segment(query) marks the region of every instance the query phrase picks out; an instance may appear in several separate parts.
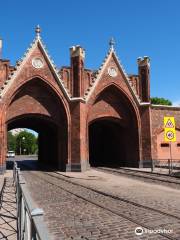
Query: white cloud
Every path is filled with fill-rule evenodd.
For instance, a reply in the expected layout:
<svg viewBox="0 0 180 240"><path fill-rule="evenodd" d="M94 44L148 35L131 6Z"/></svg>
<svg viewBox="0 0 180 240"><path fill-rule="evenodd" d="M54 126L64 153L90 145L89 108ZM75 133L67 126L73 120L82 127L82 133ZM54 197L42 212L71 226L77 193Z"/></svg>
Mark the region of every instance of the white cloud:
<svg viewBox="0 0 180 240"><path fill-rule="evenodd" d="M180 100L179 100L172 102L173 107L174 106L176 106L180 107Z"/></svg>
<svg viewBox="0 0 180 240"><path fill-rule="evenodd" d="M10 131L13 133L11 134L16 135L20 133L20 132L25 131L29 132L35 135L36 136L38 136L38 133L30 129L24 128L17 128Z"/></svg>

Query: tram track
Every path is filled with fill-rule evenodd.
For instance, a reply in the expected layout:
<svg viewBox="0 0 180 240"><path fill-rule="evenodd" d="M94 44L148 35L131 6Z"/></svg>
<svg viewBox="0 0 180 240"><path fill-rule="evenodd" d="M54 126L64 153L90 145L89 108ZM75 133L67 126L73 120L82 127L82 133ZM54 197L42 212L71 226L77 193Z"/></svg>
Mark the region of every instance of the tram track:
<svg viewBox="0 0 180 240"><path fill-rule="evenodd" d="M98 171L101 171L106 173L110 173L116 175L116 176L121 175L131 178L134 178L157 184L165 185L166 186L175 188L180 189L180 178L178 177L171 176L167 175L164 174L164 175L157 173L151 172L153 173L148 172L144 172L139 170L134 170L123 168L115 168L99 167L95 167L97 168L92 168Z"/></svg>
<svg viewBox="0 0 180 240"><path fill-rule="evenodd" d="M138 207L143 208L147 210L154 211L164 215L167 216L175 218L180 221L180 217L172 214L170 214L166 212L164 212L160 210L152 208L148 206L143 205L133 201L123 198L119 197L119 196L107 193L104 192L94 188L87 186L83 185L85 184L76 183L70 180L64 179L66 178L58 177L56 178L58 178L66 182L68 182L74 185L76 185L87 189L103 195L111 198L117 200L133 205ZM49 173L45 173L48 174L49 176L56 177L51 174ZM59 174L58 172L54 172L55 174Z"/></svg>
<svg viewBox="0 0 180 240"><path fill-rule="evenodd" d="M153 227L145 223L148 219L147 212L149 212L150 217L151 215L151 220L153 220L153 213L155 219L159 218L161 219L168 218L168 222L171 220L180 222L180 217L164 212L163 211L151 208L132 201L108 194L93 188L85 186L81 184L73 182L70 180L58 175L56 175L60 173L54 172L34 172L30 174L34 174L38 177L42 179L47 183L52 184L52 185L61 189L89 203L93 204L102 209L110 212L125 219L134 223L146 229L153 230L161 227L157 226ZM127 205L126 208L130 208L135 207L134 211L138 211L139 209L142 213L142 217L143 216L142 208L144 211L145 217L141 219L141 221L134 218L127 214L120 212L118 205L118 203L116 207L108 206L108 204L106 204L108 199L111 199L110 202L112 201L120 203L122 203L122 202ZM171 240L179 239L179 237L173 236L169 234L162 233L158 233L158 235L165 237L165 239L173 239ZM98 198L98 196L100 198L100 202ZM102 201L102 198L104 198L104 201ZM95 194L94 198L92 195Z"/></svg>

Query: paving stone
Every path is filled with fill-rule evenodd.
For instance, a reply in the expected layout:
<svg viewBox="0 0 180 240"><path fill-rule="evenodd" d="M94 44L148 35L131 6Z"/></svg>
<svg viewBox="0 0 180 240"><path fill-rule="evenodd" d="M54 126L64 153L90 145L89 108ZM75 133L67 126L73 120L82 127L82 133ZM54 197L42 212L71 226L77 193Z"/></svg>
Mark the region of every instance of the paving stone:
<svg viewBox="0 0 180 240"><path fill-rule="evenodd" d="M23 172L29 189L39 206L46 210L45 213L45 220L47 223L50 232L54 235L56 239L72 239L80 238L85 239L101 239L105 240L114 239L118 240L121 239L154 239L161 240L166 238L158 234L153 234L153 236L149 234L144 234L143 237L136 236L134 230L140 225L123 217L120 213L127 213L125 215L141 222L140 219L145 221L149 220L149 222L159 218L159 213L153 213L143 209L137 209L137 206L133 206L127 203L123 203L119 201L84 188L80 186L77 186L59 179L44 174L40 172ZM52 227L55 219L56 224L54 230ZM111 212L108 208L116 212L117 214ZM100 204L102 207L98 206L94 203ZM79 229L85 229L82 233ZM52 196L56 196L56 198L52 198ZM93 201L91 203L87 200ZM76 193L79 196L75 196Z"/></svg>

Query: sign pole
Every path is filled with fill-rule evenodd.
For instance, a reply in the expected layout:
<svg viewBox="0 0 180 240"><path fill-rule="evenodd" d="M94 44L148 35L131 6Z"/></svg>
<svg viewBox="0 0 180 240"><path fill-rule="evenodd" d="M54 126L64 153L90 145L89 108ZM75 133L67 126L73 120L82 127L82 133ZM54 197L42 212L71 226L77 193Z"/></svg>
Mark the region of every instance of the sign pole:
<svg viewBox="0 0 180 240"><path fill-rule="evenodd" d="M172 142L170 142L170 166L169 164L170 171L169 171L171 175L172 171Z"/></svg>
<svg viewBox="0 0 180 240"><path fill-rule="evenodd" d="M170 159L168 159L168 165L169 171L169 175L171 175L173 170L173 165L172 160L173 162L172 155L172 142L176 142L176 132L175 121L174 117L171 117L167 116L169 117L164 117L164 140L167 142L169 142L169 154Z"/></svg>

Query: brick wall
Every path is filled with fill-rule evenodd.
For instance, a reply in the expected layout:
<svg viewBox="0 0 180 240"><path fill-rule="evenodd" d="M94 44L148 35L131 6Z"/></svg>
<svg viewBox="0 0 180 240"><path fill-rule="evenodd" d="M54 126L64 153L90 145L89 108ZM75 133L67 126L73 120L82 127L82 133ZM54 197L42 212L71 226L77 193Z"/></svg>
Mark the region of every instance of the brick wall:
<svg viewBox="0 0 180 240"><path fill-rule="evenodd" d="M157 141L157 136L163 131L164 123L164 117L167 116L175 116L176 128L180 130L180 108L172 107L152 107L151 112L151 117L152 135L152 157L155 159L157 159L157 146L158 148ZM174 151L176 151L175 148Z"/></svg>

